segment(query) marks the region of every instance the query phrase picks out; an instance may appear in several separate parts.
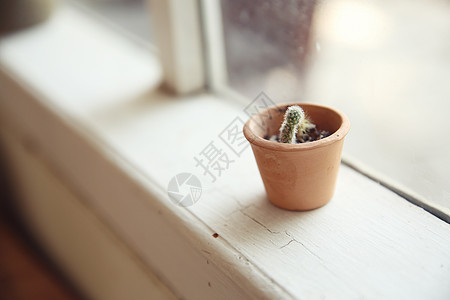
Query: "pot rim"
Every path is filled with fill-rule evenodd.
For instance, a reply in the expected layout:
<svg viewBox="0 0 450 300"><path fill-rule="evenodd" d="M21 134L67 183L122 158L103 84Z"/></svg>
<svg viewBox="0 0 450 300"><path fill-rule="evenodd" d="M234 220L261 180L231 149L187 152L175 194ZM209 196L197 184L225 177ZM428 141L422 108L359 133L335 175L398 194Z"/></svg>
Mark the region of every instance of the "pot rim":
<svg viewBox="0 0 450 300"><path fill-rule="evenodd" d="M292 103L288 103L270 107L251 117L245 124L243 129L244 135L251 144L274 151L284 151L288 152L310 150L326 146L343 139L347 134L350 129L350 122L347 116L339 110L328 106L309 103L303 103L296 102ZM269 110L280 109L284 109L291 105L308 106L313 106L322 109L330 110L336 113L341 118L341 125L334 133L327 137L316 141L296 144L280 143L267 140L260 136L255 134L250 128L250 124L254 122L256 117L268 112Z"/></svg>

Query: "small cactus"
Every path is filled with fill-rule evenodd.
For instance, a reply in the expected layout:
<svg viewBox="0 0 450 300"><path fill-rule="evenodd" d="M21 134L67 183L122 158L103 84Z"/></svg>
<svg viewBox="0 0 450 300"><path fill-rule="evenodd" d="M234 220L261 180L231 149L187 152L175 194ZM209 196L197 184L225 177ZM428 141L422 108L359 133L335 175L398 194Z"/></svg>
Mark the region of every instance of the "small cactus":
<svg viewBox="0 0 450 300"><path fill-rule="evenodd" d="M284 121L280 129L280 133L279 138L280 142L285 143L295 144L299 125L304 121L305 115L303 109L298 106L292 106L287 109L284 117Z"/></svg>
<svg viewBox="0 0 450 300"><path fill-rule="evenodd" d="M304 142L309 140L310 138L310 132L317 127L316 126L316 125L312 123L311 123L310 119L306 116L300 124L299 123L297 134L297 138L300 142Z"/></svg>
<svg viewBox="0 0 450 300"><path fill-rule="evenodd" d="M287 108L284 116L284 120L280 129L279 135L265 136L266 139L273 142L277 142L293 144L309 142L316 141L329 136L330 132L326 130L319 130L306 115L301 107L296 105Z"/></svg>

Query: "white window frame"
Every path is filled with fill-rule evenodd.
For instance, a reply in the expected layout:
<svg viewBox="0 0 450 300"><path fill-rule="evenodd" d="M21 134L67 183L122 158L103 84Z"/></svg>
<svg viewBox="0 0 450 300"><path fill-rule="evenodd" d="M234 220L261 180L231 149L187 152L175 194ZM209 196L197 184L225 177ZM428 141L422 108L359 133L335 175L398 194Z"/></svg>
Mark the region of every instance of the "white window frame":
<svg viewBox="0 0 450 300"><path fill-rule="evenodd" d="M164 85L171 91L177 94L187 94L197 92L205 88L205 71L203 43L199 3L197 0L152 0L150 3L150 9L154 12L151 18L153 25L159 56L163 67L164 77Z"/></svg>

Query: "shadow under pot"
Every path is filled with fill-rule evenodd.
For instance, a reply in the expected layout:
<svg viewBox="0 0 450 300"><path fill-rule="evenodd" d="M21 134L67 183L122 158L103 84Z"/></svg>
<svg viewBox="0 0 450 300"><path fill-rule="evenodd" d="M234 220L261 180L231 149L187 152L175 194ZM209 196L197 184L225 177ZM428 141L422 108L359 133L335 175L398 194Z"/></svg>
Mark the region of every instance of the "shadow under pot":
<svg viewBox="0 0 450 300"><path fill-rule="evenodd" d="M301 211L314 209L329 203L334 193L341 157L344 139L350 128L349 119L340 111L324 106L301 103L292 103L269 108L251 117L244 126L244 135L250 143L269 199L273 204L284 209ZM278 135L287 108L296 104L301 107L309 118L319 129L328 131L330 135L319 140L295 144L282 143L265 139L270 136Z"/></svg>

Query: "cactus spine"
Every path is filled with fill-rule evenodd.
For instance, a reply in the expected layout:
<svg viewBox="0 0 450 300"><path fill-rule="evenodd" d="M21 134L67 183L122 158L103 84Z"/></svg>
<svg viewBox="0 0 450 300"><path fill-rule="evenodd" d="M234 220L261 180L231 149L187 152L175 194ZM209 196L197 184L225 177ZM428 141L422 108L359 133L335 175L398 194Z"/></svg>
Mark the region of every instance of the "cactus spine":
<svg viewBox="0 0 450 300"><path fill-rule="evenodd" d="M292 106L287 109L284 117L284 121L280 129L280 134L279 136L280 142L285 143L296 144L296 137L299 125L304 121L305 115L303 109L298 106Z"/></svg>

